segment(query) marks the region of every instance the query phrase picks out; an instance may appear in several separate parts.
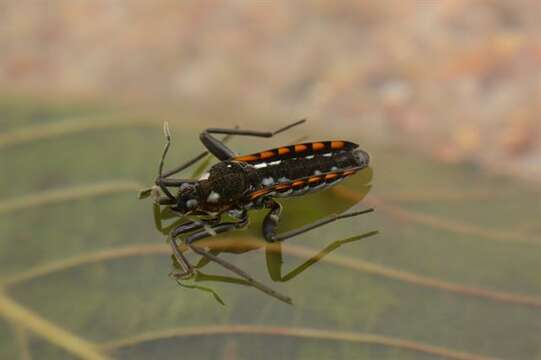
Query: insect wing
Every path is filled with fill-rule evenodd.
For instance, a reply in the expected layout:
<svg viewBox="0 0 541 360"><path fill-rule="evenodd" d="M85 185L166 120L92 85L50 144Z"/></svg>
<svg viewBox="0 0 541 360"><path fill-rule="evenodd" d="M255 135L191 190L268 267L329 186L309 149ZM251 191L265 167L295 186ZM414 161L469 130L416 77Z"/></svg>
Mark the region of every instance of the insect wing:
<svg viewBox="0 0 541 360"><path fill-rule="evenodd" d="M358 145L349 141L339 140L333 140L331 141L322 141L297 144L271 149L252 154L236 156L233 160L245 162L253 165L261 163L265 163L299 157L303 157L318 154L333 153L341 151L350 151L358 147Z"/></svg>

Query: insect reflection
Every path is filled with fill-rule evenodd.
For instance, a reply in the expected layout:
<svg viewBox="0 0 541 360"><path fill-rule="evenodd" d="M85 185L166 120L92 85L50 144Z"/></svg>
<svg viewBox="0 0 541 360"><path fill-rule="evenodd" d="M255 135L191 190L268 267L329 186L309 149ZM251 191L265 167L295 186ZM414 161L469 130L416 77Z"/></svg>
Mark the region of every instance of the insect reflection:
<svg viewBox="0 0 541 360"><path fill-rule="evenodd" d="M343 245L371 237L379 233L379 231L370 231L365 233L333 242L308 259L285 274L282 273L283 259L282 242L269 243L259 239L243 237L235 238L214 239L204 244L215 257L223 252L239 254L254 250L263 249L265 254L267 269L270 278L276 282L286 282L295 278L313 265L320 261L327 255ZM201 269L212 261L204 256L194 267L193 284L188 284L176 278L178 284L186 288L195 289L211 293L216 300L224 306L225 303L214 289L194 284L204 282L214 282L235 284L260 288L260 284L251 282L243 278L231 276L217 275L204 273ZM167 208L161 208L155 204L153 211L156 229L165 236L169 235L172 230L184 220L180 219L164 226L164 222L179 217ZM267 294L287 303L292 304L291 299L273 290L269 291L259 288ZM180 267L174 255L170 256L175 269ZM184 251L189 249L185 246L178 251Z"/></svg>

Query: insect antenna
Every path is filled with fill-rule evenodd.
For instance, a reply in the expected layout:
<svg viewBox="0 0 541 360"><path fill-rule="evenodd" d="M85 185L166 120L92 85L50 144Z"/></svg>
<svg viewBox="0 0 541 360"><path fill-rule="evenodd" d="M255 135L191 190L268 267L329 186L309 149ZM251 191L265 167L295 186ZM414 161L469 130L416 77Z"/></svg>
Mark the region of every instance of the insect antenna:
<svg viewBox="0 0 541 360"><path fill-rule="evenodd" d="M273 132L273 135L276 135L289 129L295 126L302 124L306 122L306 118L305 118L293 123L288 125L284 127Z"/></svg>
<svg viewBox="0 0 541 360"><path fill-rule="evenodd" d="M171 135L168 122L166 121L165 121L163 126L164 134L166 138L166 142L162 156L160 161L158 174L159 178L161 178L163 173L164 161L168 151L171 144Z"/></svg>

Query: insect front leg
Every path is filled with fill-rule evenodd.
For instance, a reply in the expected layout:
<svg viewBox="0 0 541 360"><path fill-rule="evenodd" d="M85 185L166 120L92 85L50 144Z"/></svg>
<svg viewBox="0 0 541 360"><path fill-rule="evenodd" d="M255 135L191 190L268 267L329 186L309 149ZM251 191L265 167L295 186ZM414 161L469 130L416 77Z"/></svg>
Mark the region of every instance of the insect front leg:
<svg viewBox="0 0 541 360"><path fill-rule="evenodd" d="M195 157L193 159L189 160L184 163L173 169L168 171L161 176L163 178L167 178L184 170L194 165L198 162L203 159L208 155L209 155L209 151L203 151ZM227 135L220 140L220 141L225 144L229 141L232 136L233 135Z"/></svg>
<svg viewBox="0 0 541 360"><path fill-rule="evenodd" d="M208 150L211 153L220 160L227 160L236 156L236 154L224 144L224 142L217 139L211 134L217 134L236 135L245 136L264 137L268 138L283 132L306 121L307 120L303 119L294 123L293 123L274 131L263 131L247 130L235 129L213 128L206 129L205 131L200 134L200 139L203 144Z"/></svg>
<svg viewBox="0 0 541 360"><path fill-rule="evenodd" d="M237 222L225 222L217 224L213 226L206 226L198 231L188 236L185 242L190 249L196 253L202 256L209 261L213 261L234 272L241 276L250 278L247 274L233 265L215 255L211 252L203 249L193 244L195 241L229 231L245 227L248 223L248 218L246 212L244 218Z"/></svg>
<svg viewBox="0 0 541 360"><path fill-rule="evenodd" d="M156 229L160 232L165 235L169 235L173 229L177 227L183 219L179 219L170 225L164 226L164 220L168 220L174 218L178 218L178 214L174 213L170 208L171 207L166 207L162 208L158 203L153 203L153 214L154 222Z"/></svg>
<svg viewBox="0 0 541 360"><path fill-rule="evenodd" d="M188 278L192 276L194 272L194 268L179 249L178 250L179 245L177 241L177 237L183 234L194 231L199 230L206 227L210 227L210 225L219 221L219 219L211 219L206 221L200 220L191 220L178 226L170 233L169 238L169 242L174 256L181 269L180 271L173 271L169 274L176 279L183 279Z"/></svg>
<svg viewBox="0 0 541 360"><path fill-rule="evenodd" d="M266 207L270 208L269 212L265 217L262 227L263 237L269 242L283 241L287 239L309 231L337 220L356 216L374 211L372 208L360 211L342 214L334 214L299 228L280 234L276 234L276 232L282 210L282 205L272 199L267 199L265 203Z"/></svg>
<svg viewBox="0 0 541 360"><path fill-rule="evenodd" d="M171 135L167 121L164 124L164 131L166 139L166 143L159 163L158 176L155 181L155 183L163 192L167 196L163 197L157 197L156 202L162 205L172 205L177 201L167 187L170 186L179 186L183 183L193 181L186 179L170 179L170 177L192 166L206 157L209 153L208 151L204 151L193 158L173 169L164 173L163 170L166 156L171 145ZM225 143L233 136L231 135L226 135L220 142ZM146 192L149 190L145 190L142 192Z"/></svg>

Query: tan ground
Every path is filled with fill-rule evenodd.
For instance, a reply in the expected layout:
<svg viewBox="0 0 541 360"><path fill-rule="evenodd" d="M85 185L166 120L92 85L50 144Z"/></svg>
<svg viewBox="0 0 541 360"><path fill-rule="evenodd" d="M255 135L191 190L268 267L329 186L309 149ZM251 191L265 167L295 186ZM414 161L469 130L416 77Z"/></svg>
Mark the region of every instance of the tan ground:
<svg viewBox="0 0 541 360"><path fill-rule="evenodd" d="M247 112L278 114L286 121L293 117L308 116L321 127L335 126L361 131L378 142L395 142L427 152L445 161L468 161L495 170L540 181L541 177L541 4L538 0L434 1L391 0L387 1L205 1L137 0L123 1L57 0L53 2L1 0L0 10L0 91L77 97L86 96L179 105L185 103L195 107L213 108L220 113Z"/></svg>

